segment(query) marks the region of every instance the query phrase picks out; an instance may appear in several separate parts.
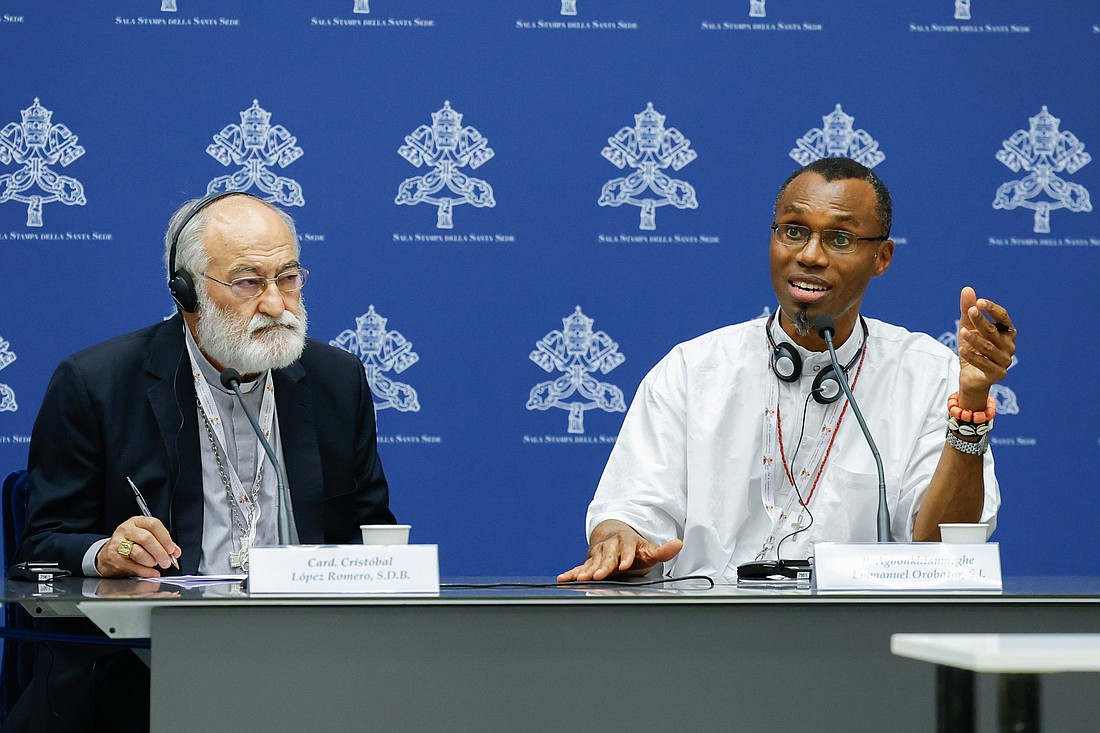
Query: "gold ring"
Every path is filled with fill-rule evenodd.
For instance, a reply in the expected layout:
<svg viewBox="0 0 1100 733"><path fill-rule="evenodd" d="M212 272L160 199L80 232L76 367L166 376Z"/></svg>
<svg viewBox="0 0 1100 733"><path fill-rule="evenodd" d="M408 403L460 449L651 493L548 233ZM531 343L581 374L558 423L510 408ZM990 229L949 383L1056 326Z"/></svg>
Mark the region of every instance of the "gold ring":
<svg viewBox="0 0 1100 733"><path fill-rule="evenodd" d="M129 558L132 552L134 544L131 540L122 540L118 545L117 550L120 555L126 558Z"/></svg>

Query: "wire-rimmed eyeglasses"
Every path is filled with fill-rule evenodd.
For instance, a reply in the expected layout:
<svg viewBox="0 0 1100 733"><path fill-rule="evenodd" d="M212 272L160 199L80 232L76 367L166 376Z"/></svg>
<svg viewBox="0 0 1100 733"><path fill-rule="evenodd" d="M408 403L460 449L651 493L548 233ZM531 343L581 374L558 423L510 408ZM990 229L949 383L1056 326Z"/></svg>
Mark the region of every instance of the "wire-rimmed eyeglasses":
<svg viewBox="0 0 1100 733"><path fill-rule="evenodd" d="M885 235L873 237L863 237L847 231L827 229L817 232L822 246L835 253L846 254L855 250L857 241L883 241L887 239ZM784 246L800 249L808 244L815 232L806 226L794 224L772 224L771 229L777 241Z"/></svg>
<svg viewBox="0 0 1100 733"><path fill-rule="evenodd" d="M281 293L290 293L300 290L304 285L308 277L309 271L303 267L298 269L282 273L274 278L268 278L257 276L244 277L225 282L204 273L204 277L225 286L229 287L233 296L242 299L250 299L261 295L267 288L269 283L274 283Z"/></svg>

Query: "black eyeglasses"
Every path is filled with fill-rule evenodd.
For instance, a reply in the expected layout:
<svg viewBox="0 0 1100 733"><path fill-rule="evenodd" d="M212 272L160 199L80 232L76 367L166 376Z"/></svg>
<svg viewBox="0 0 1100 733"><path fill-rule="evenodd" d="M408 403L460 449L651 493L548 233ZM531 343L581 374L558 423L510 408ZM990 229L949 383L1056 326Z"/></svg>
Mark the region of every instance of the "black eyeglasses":
<svg viewBox="0 0 1100 733"><path fill-rule="evenodd" d="M855 250L857 241L885 241L887 236L864 237L842 230L823 230L818 233L822 246L833 252L840 254L846 254ZM808 244L814 233L810 228L795 224L772 224L771 229L779 243L790 248L800 249Z"/></svg>
<svg viewBox="0 0 1100 733"><path fill-rule="evenodd" d="M303 267L296 270L283 273L273 278L266 278L258 276L243 277L235 279L230 282L221 281L204 273L204 277L225 286L229 287L233 296L242 299L250 299L261 295L267 288L269 283L275 283L278 290L284 293L290 293L300 290L304 285L310 272Z"/></svg>

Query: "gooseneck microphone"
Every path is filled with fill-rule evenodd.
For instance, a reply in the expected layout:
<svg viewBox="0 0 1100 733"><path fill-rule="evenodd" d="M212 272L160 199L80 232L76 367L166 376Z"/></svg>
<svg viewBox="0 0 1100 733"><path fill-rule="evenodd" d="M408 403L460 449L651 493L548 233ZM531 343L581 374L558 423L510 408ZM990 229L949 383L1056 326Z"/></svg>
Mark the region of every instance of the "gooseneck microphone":
<svg viewBox="0 0 1100 733"><path fill-rule="evenodd" d="M878 543L892 542L890 519L882 459L855 399L846 376L838 381L850 405L873 455L878 473L879 487L879 500L877 522ZM832 316L825 314L820 314L814 318L814 327L818 334L826 343L833 368L837 374L844 374L836 354L832 338L835 331L835 322Z"/></svg>
<svg viewBox="0 0 1100 733"><path fill-rule="evenodd" d="M220 374L220 382L224 388L232 391L236 396L242 409L274 468L277 482L278 510L278 533L280 542L287 545L292 541L285 482L282 469L269 442L264 435L255 417L245 404L240 388L241 376L237 370L230 368L226 368Z"/></svg>

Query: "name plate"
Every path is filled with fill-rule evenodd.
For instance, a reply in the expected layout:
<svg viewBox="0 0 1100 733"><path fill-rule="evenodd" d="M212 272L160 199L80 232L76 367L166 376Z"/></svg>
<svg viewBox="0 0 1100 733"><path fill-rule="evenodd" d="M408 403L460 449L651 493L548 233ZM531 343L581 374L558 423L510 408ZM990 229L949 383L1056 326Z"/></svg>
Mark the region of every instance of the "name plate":
<svg viewBox="0 0 1100 733"><path fill-rule="evenodd" d="M304 545L300 546L256 547L250 549L248 588L249 594L270 594L299 595L439 593L438 545Z"/></svg>
<svg viewBox="0 0 1100 733"><path fill-rule="evenodd" d="M815 543L813 580L818 591L903 592L968 591L997 592L1003 590L998 543L962 544L926 543Z"/></svg>

